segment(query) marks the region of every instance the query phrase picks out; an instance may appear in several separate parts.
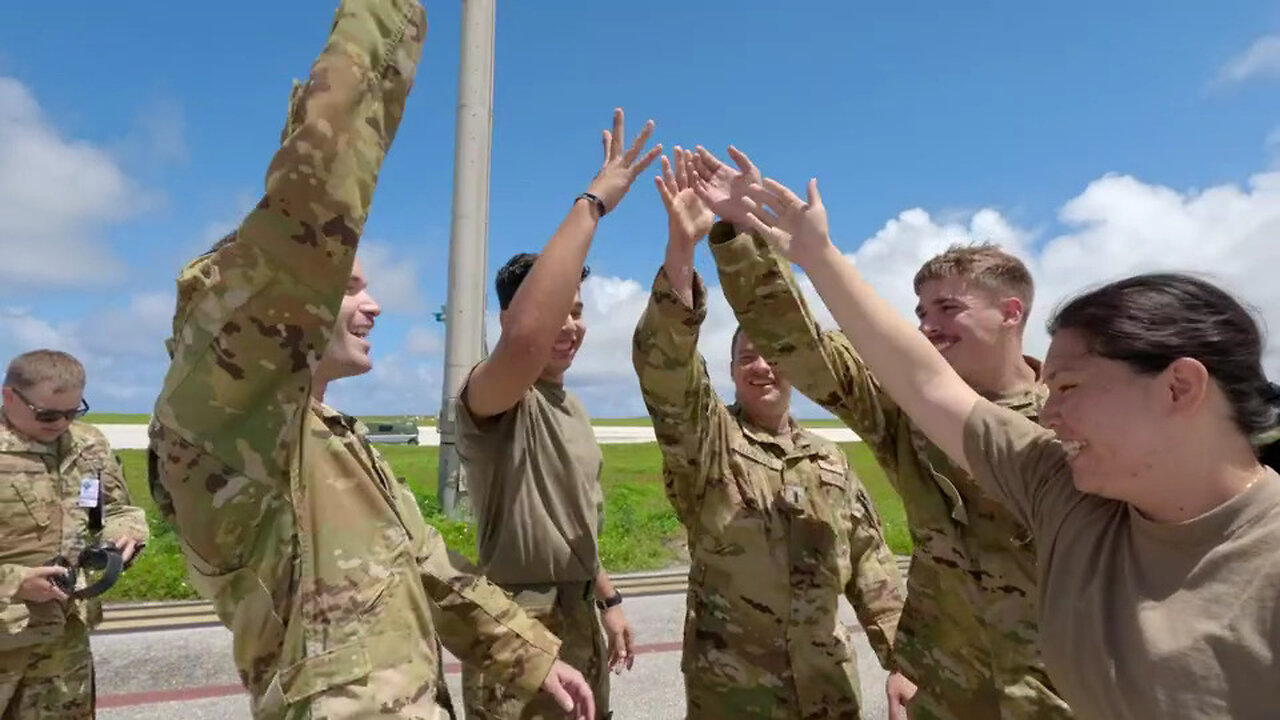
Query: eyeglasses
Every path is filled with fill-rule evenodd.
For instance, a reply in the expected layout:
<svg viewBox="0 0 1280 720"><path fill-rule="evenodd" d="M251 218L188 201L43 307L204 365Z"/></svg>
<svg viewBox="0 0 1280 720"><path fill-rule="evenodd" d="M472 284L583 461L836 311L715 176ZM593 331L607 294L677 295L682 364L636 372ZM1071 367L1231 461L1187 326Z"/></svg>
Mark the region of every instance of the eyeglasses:
<svg viewBox="0 0 1280 720"><path fill-rule="evenodd" d="M9 386L13 392L32 412L36 421L43 423L51 423L64 418L69 421L73 420L86 414L89 408L88 402L81 398L81 407L71 410L64 410L41 408L34 405L15 387Z"/></svg>

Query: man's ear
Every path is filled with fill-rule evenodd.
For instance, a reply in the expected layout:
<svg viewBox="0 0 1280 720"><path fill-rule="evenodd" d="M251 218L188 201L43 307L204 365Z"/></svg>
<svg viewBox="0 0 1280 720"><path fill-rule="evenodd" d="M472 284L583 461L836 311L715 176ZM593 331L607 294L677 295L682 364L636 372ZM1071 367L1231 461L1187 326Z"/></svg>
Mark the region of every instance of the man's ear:
<svg viewBox="0 0 1280 720"><path fill-rule="evenodd" d="M1025 314L1026 310L1025 305L1020 298L1013 296L1009 296L1000 300L998 305L1002 318L1003 323L1013 327L1019 327L1025 324Z"/></svg>

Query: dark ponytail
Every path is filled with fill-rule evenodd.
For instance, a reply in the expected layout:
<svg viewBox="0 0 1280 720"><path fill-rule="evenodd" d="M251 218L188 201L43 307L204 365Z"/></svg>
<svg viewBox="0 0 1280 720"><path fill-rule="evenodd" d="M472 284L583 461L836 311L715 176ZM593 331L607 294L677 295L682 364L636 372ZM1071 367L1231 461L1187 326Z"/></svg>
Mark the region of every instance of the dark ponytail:
<svg viewBox="0 0 1280 720"><path fill-rule="evenodd" d="M1280 473L1280 420L1278 418L1276 425L1268 431L1262 432L1257 439L1257 449L1261 462ZM1280 385L1273 382L1268 382L1263 392L1263 400L1275 409L1276 415L1280 418Z"/></svg>

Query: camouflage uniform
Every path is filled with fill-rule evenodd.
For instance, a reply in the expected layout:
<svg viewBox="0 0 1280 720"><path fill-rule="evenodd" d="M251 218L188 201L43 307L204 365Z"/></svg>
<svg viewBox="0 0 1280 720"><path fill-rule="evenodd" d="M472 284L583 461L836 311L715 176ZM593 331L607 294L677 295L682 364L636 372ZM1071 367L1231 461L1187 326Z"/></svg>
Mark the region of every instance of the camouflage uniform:
<svg viewBox="0 0 1280 720"><path fill-rule="evenodd" d="M144 544L149 536L143 511L132 506L121 468L101 432L89 424L74 422L56 442L47 444L25 439L6 424L0 423L0 716L7 718L90 718L94 713L93 665L88 633L103 618L99 598L29 603L14 598L28 568L49 565L58 556L74 563L86 547L99 541L113 542L127 535ZM90 478L97 482L99 504L90 508L82 504L82 480ZM82 573L76 585L82 588L88 584Z"/></svg>
<svg viewBox="0 0 1280 720"><path fill-rule="evenodd" d="M766 359L776 364L798 390L841 419L867 443L903 501L914 546L907 582L908 595L893 650L900 670L920 687L909 709L912 717L964 720L983 718L1069 718L1071 712L1057 696L1039 660L1036 606L1035 552L1030 532L931 443L881 389L841 332L820 333L796 285L788 263L748 233L736 235L730 223L718 222L709 236L725 295L748 336ZM1048 394L1043 384L993 401L1035 420Z"/></svg>
<svg viewBox="0 0 1280 720"><path fill-rule="evenodd" d="M691 561L682 664L689 718L827 719L860 717L859 677L848 629L837 619L838 599L843 593L850 601L883 666L890 667L893 636L903 602L901 579L868 497L839 447L792 423L790 436L778 438L750 424L738 406L725 407L717 398L696 347L700 325L706 314L705 287L695 274L693 309L685 305L672 289L664 271L659 271L646 309L634 333L633 361L662 452L666 493L688 533Z"/></svg>
<svg viewBox="0 0 1280 720"><path fill-rule="evenodd" d="M185 268L180 275L169 368L151 426L151 490L164 517L176 528L192 583L234 633L234 661L256 718L442 717L436 698L440 676L439 640L465 662L476 663L531 696L545 679L558 651L557 639L519 610L500 589L454 564L439 533L425 523L412 494L366 439L366 427L312 398L313 370L329 342L351 271L380 164L397 130L422 47L426 17L416 0L346 0L339 6L327 45L304 86L295 86L282 143L269 168L264 196L231 238Z"/></svg>

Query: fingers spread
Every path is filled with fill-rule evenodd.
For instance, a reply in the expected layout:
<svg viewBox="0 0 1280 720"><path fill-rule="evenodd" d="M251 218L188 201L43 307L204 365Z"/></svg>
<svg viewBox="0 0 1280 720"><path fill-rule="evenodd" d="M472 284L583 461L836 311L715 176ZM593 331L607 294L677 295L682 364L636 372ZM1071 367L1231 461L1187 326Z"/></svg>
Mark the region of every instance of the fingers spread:
<svg viewBox="0 0 1280 720"><path fill-rule="evenodd" d="M807 186L807 200L809 205L820 205L821 201L816 178L811 178Z"/></svg>
<svg viewBox="0 0 1280 720"><path fill-rule="evenodd" d="M760 181L760 174L758 170L750 160L747 155L738 150L737 148L732 145L728 147L728 154L738 167L741 172L756 181Z"/></svg>
<svg viewBox="0 0 1280 720"><path fill-rule="evenodd" d="M661 168L662 172L661 177L665 184L668 195L674 195L679 189L676 176L672 171L672 165L664 154L660 159ZM678 167L680 161L678 148L675 161Z"/></svg>
<svg viewBox="0 0 1280 720"><path fill-rule="evenodd" d="M611 142L607 159L611 160L617 157L622 151L622 141L624 130L624 123L623 110L620 108L615 108L613 118Z"/></svg>
<svg viewBox="0 0 1280 720"><path fill-rule="evenodd" d="M803 201L788 188L780 183L770 178L764 178L763 185L765 189L782 201L784 208L803 205Z"/></svg>
<svg viewBox="0 0 1280 720"><path fill-rule="evenodd" d="M675 146L673 150L673 154L675 165L675 173L674 177L677 188L684 189L688 187L689 153L679 146Z"/></svg>
<svg viewBox="0 0 1280 720"><path fill-rule="evenodd" d="M662 145L658 144L653 148L636 164L632 168L632 178L633 178L644 172L647 168L662 152Z"/></svg>
<svg viewBox="0 0 1280 720"><path fill-rule="evenodd" d="M775 227L778 223L778 219L776 215L767 208L759 203L751 197L743 197L741 201L746 210L766 224L771 227Z"/></svg>
<svg viewBox="0 0 1280 720"><path fill-rule="evenodd" d="M624 164L629 165L634 162L640 151L648 141L654 127L653 120L648 120L642 130L624 156Z"/></svg>
<svg viewBox="0 0 1280 720"><path fill-rule="evenodd" d="M759 207L766 207L770 208L774 216L779 215L786 211L789 205L785 200L761 186L756 184L752 184L746 188L744 202L747 200L753 201L753 204Z"/></svg>

